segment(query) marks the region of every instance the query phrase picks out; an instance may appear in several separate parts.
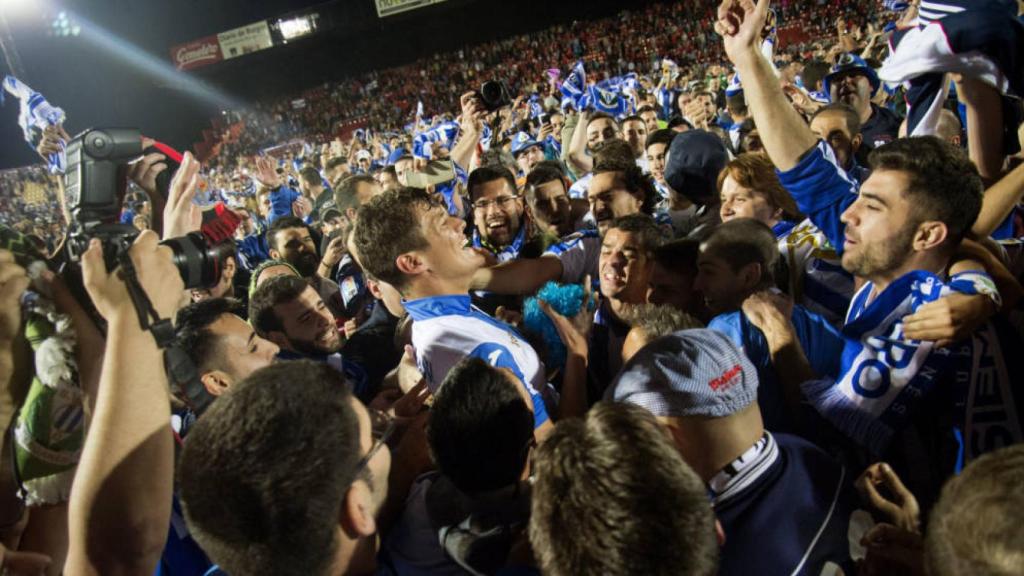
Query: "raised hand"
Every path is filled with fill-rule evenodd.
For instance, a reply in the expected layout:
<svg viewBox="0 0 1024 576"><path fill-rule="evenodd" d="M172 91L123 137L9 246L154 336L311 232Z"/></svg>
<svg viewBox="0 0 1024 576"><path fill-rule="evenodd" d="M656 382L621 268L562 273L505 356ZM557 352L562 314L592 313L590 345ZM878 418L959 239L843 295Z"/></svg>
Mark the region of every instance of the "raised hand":
<svg viewBox="0 0 1024 576"><path fill-rule="evenodd" d="M202 216L200 208L194 203L194 199L198 184L198 172L201 165L190 152L185 152L181 163L170 184L168 195L163 214L163 238L174 238L200 229L202 222Z"/></svg>
<svg viewBox="0 0 1024 576"><path fill-rule="evenodd" d="M281 176L277 173L275 164L272 158L264 156L256 159L256 170L253 176L259 183L265 187L272 189L279 187L282 182Z"/></svg>
<svg viewBox="0 0 1024 576"><path fill-rule="evenodd" d="M722 37L725 50L730 59L734 64L739 59L759 54L761 33L765 26L769 12L770 0L758 0L755 5L754 0L723 0L719 6L714 29Z"/></svg>
<svg viewBox="0 0 1024 576"><path fill-rule="evenodd" d="M171 248L159 244L159 237L153 231L144 231L135 240L129 251L137 276L138 281L161 318L172 318L181 303L184 284L173 261L173 254ZM132 301L128 294L125 283L118 271L107 271L100 240L93 239L82 257L83 283L98 312L109 321L122 314L136 314Z"/></svg>
<svg viewBox="0 0 1024 576"><path fill-rule="evenodd" d="M135 161L129 164L128 173L128 177L147 193L151 200L159 195L156 186L156 179L158 175L166 170L168 166L165 155L158 153L150 153ZM146 147L145 141L143 146Z"/></svg>

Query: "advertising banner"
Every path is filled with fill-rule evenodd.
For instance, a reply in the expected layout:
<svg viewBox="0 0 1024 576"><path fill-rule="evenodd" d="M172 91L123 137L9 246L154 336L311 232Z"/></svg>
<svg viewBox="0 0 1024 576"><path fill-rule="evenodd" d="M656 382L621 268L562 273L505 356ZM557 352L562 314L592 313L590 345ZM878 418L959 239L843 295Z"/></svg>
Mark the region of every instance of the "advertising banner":
<svg viewBox="0 0 1024 576"><path fill-rule="evenodd" d="M229 59L272 47L273 44L269 27L265 20L217 34L217 38L219 42L222 55L224 59Z"/></svg>
<svg viewBox="0 0 1024 576"><path fill-rule="evenodd" d="M222 60L220 45L216 36L208 36L208 37L175 46L170 49L170 57L178 70L188 70L216 63Z"/></svg>
<svg viewBox="0 0 1024 576"><path fill-rule="evenodd" d="M375 0L378 16L382 18L410 10L421 8L445 1L446 0Z"/></svg>

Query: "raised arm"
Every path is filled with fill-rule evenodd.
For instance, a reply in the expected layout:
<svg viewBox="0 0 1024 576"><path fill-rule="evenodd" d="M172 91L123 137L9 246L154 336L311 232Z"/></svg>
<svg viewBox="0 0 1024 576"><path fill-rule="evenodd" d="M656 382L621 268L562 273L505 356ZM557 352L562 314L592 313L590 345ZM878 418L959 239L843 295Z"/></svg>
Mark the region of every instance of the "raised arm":
<svg viewBox="0 0 1024 576"><path fill-rule="evenodd" d="M472 289L486 290L500 294L530 294L541 288L546 282L559 280L563 271L562 263L558 258L551 256L545 256L534 259L520 259L496 266L478 270L473 278Z"/></svg>
<svg viewBox="0 0 1024 576"><path fill-rule="evenodd" d="M66 574L140 575L153 573L165 543L170 516L174 471L168 385L161 352L151 332L143 331L124 282L117 273L107 273L99 242L94 240L83 257L84 283L98 310L108 321L108 339L93 418L74 481L69 512L70 546ZM159 246L157 234L147 231L138 236L130 252L140 283L161 318L173 317L184 288L168 247Z"/></svg>
<svg viewBox="0 0 1024 576"><path fill-rule="evenodd" d="M775 165L781 172L793 169L803 156L816 145L817 139L800 115L789 103L770 64L761 53L760 34L764 27L770 4L770 0L759 0L756 4L751 0L724 0L719 7L715 30L722 37L726 52L742 79L744 91L751 114L759 130L764 148Z"/></svg>
<svg viewBox="0 0 1024 576"><path fill-rule="evenodd" d="M472 168L471 163L482 134L485 113L474 92L467 92L461 96L461 111L460 134L457 141L451 150L449 158L469 172Z"/></svg>
<svg viewBox="0 0 1024 576"><path fill-rule="evenodd" d="M579 113L577 123L570 143L569 150L568 159L571 166L576 173L581 176L593 170L593 159L586 154L587 139L586 132L590 117L590 112L585 110Z"/></svg>
<svg viewBox="0 0 1024 576"><path fill-rule="evenodd" d="M1008 216L1024 194L1024 164L1021 164L985 191L982 207L978 217L972 228L972 232L976 237L983 238L990 236Z"/></svg>

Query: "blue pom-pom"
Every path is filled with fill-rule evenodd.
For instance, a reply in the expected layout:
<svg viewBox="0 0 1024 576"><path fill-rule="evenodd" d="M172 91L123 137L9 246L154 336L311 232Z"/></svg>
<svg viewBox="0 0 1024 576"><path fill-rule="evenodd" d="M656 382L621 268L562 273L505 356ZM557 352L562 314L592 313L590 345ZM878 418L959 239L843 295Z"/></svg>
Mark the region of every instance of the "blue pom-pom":
<svg viewBox="0 0 1024 576"><path fill-rule="evenodd" d="M558 313L569 318L575 317L579 313L586 296L583 286L576 284L563 285L553 282L547 282L534 297L527 298L524 304L524 322L526 329L540 335L546 348L547 356L547 367L560 369L564 366L567 352L564 344L559 336L553 323L539 306L539 300L546 302ZM593 301L589 307L593 310Z"/></svg>

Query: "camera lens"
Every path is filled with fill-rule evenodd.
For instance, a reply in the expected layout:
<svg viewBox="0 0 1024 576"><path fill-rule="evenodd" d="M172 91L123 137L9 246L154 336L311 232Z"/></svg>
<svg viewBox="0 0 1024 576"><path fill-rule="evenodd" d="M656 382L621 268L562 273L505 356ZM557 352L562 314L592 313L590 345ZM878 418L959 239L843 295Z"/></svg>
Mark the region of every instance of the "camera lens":
<svg viewBox="0 0 1024 576"><path fill-rule="evenodd" d="M200 288L208 288L214 286L220 279L225 250L231 250L223 245L210 246L203 235L196 231L184 236L165 240L163 244L169 246L174 254L173 260L185 285L185 289Z"/></svg>

